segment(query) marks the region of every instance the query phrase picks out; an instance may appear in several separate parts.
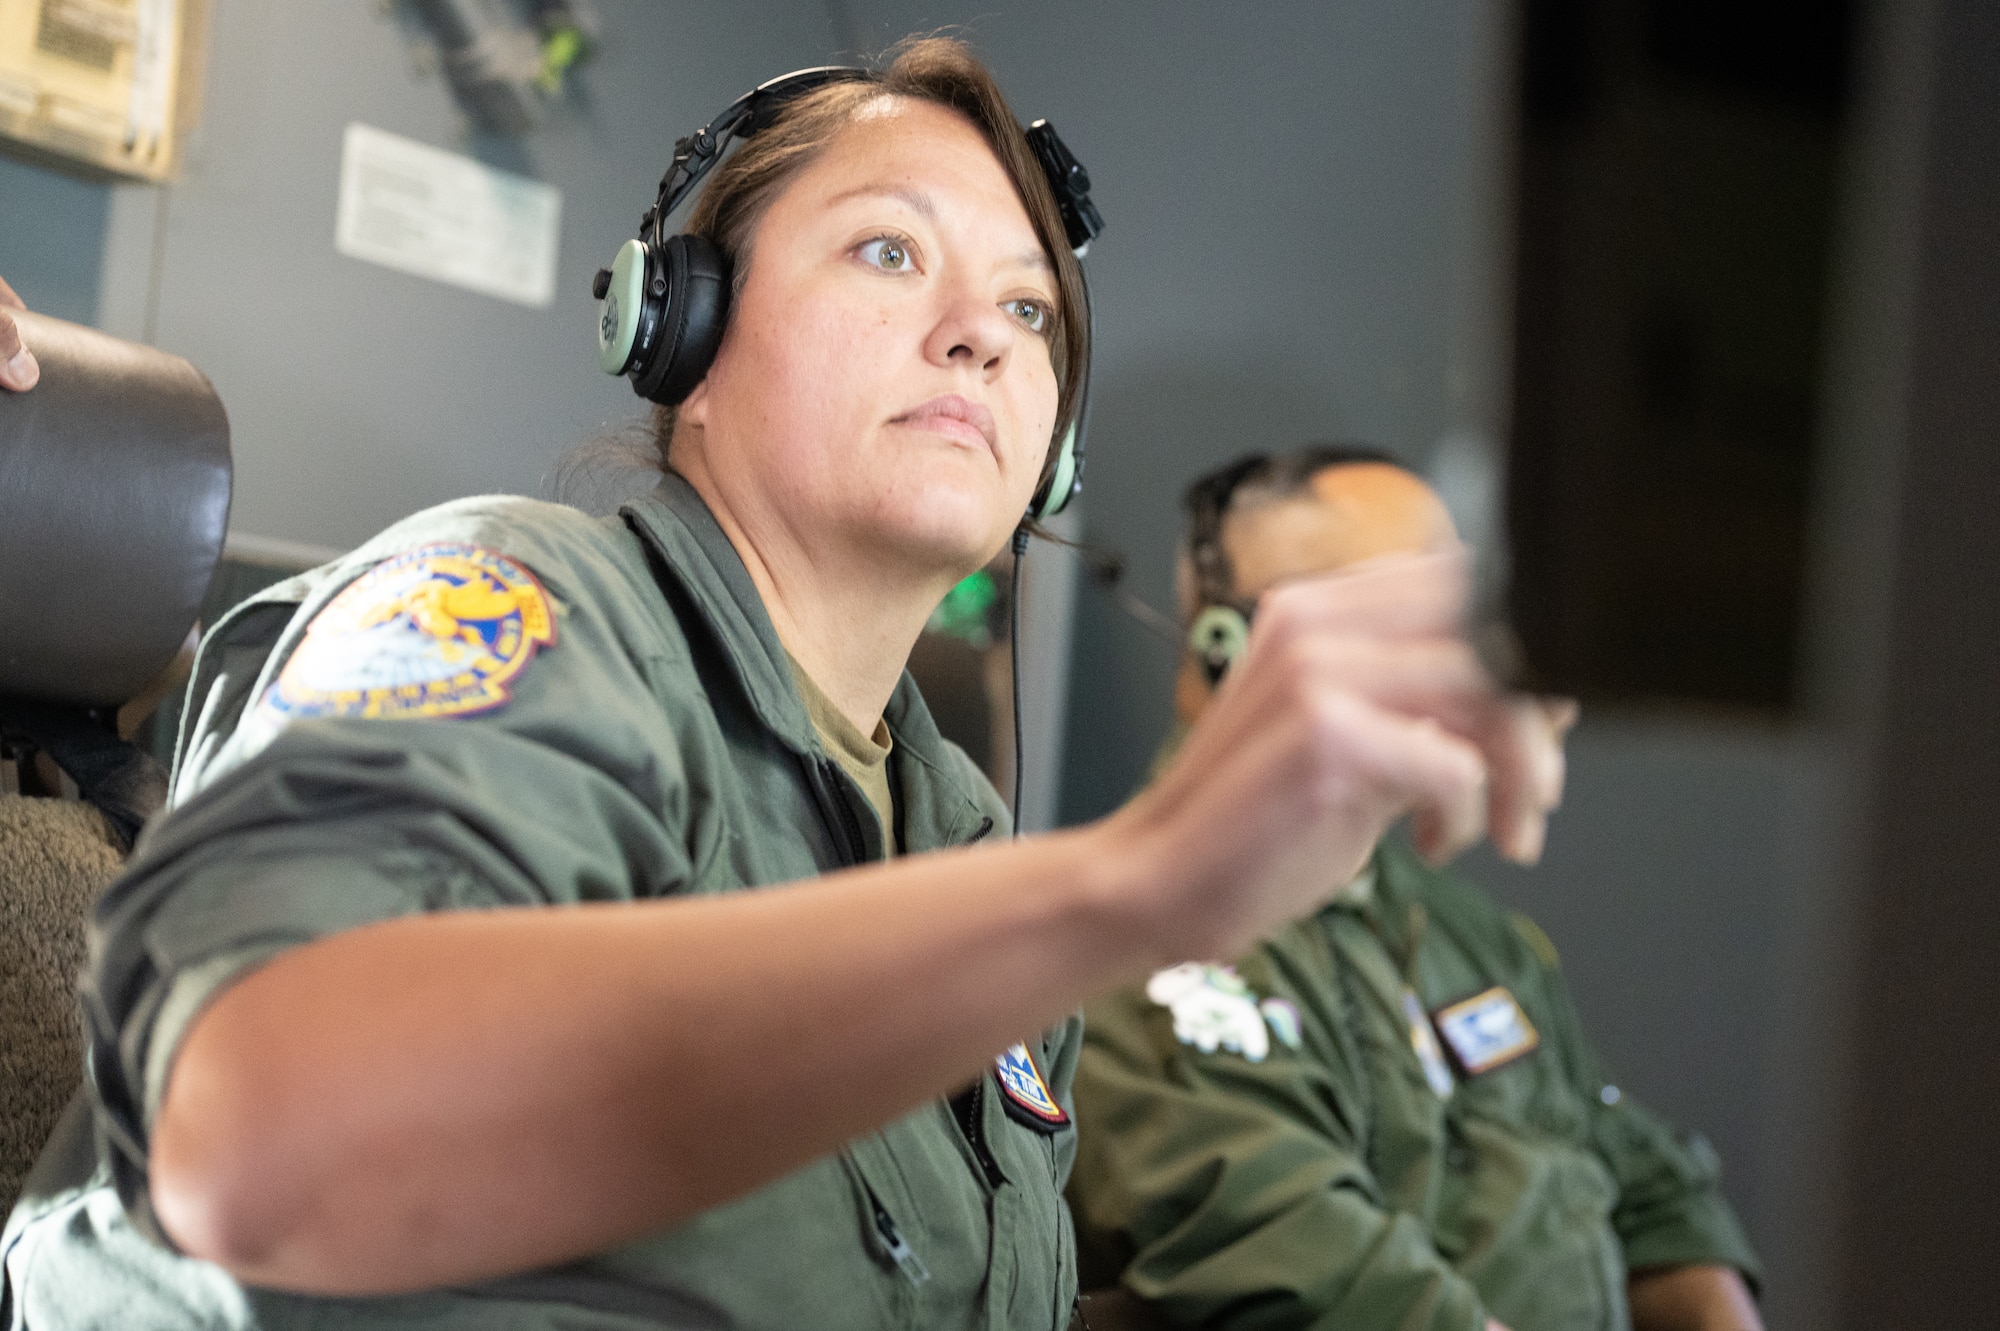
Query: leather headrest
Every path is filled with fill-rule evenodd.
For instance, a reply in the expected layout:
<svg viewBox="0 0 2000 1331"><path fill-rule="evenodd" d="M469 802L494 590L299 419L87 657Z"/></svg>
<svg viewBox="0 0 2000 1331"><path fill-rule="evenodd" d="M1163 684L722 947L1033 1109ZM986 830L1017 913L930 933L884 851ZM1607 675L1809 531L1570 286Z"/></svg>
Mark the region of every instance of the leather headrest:
<svg viewBox="0 0 2000 1331"><path fill-rule="evenodd" d="M40 384L24 394L0 390L0 694L93 706L117 705L134 696L167 666L192 627L224 545L233 470L226 412L205 375L178 357L45 316L12 314L41 366Z"/></svg>

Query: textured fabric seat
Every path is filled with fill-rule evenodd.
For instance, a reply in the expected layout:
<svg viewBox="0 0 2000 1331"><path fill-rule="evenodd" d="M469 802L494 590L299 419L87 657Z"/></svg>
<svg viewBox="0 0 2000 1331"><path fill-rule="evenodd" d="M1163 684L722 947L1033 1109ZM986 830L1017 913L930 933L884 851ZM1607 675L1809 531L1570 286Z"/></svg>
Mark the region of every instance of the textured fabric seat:
<svg viewBox="0 0 2000 1331"><path fill-rule="evenodd" d="M81 801L0 793L0 1214L11 1207L27 1172L80 1081L82 1041L74 1001L74 982L85 953L87 920L94 900L118 873L124 859L115 835L98 809Z"/></svg>

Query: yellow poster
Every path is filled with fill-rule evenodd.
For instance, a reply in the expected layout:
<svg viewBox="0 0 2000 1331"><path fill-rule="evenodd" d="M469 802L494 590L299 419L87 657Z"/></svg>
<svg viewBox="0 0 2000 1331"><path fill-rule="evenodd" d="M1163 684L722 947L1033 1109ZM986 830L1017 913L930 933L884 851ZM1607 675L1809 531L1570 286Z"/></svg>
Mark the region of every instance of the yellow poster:
<svg viewBox="0 0 2000 1331"><path fill-rule="evenodd" d="M191 91L189 54L198 39L199 0L0 0L0 136L38 156L50 156L107 173L150 180L164 179L172 169L182 107Z"/></svg>

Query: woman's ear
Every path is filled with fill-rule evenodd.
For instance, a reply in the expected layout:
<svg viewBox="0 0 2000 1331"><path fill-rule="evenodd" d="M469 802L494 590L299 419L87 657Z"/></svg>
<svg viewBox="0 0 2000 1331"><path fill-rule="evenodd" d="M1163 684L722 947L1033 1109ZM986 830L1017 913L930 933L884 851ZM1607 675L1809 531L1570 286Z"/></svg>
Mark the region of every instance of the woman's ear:
<svg viewBox="0 0 2000 1331"><path fill-rule="evenodd" d="M708 394L708 380L705 375L676 409L676 423L700 427L706 427L706 401Z"/></svg>

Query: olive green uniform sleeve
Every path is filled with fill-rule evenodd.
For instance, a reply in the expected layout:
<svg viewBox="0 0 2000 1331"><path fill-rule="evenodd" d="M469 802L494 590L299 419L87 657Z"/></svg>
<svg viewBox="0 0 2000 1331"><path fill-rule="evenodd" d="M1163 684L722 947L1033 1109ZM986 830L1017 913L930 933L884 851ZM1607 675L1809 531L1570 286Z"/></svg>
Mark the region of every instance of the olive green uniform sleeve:
<svg viewBox="0 0 2000 1331"><path fill-rule="evenodd" d="M1301 1047L1294 1051L1275 1041L1257 1062L1225 1049L1211 1054L1175 1041L1168 1012L1134 991L1089 1007L1076 1093L1083 1128L1071 1196L1080 1228L1112 1269L1085 1275L1122 1281L1182 1325L1236 1329L1396 1327L1408 1331L1480 1331L1487 1317L1475 1290L1439 1255L1421 1222L1388 1206L1364 1156L1366 1096L1355 1089L1352 1044L1313 986L1292 986L1250 961L1242 969L1258 993L1286 997L1300 1009Z"/></svg>
<svg viewBox="0 0 2000 1331"><path fill-rule="evenodd" d="M1720 1190L1715 1155L1700 1138L1682 1135L1610 1086L1587 1042L1548 941L1474 887L1390 844L1377 856L1378 886L1369 904L1340 904L1268 941L1209 990L1175 989L1169 974L1090 1008L1076 1091L1083 1130L1071 1194L1087 1254L1086 1287L1118 1280L1180 1325L1232 1328L1480 1329L1489 1316L1521 1329L1603 1331L1628 1325L1623 1289L1628 1270L1701 1263L1733 1266L1755 1281L1757 1262ZM1410 1027L1444 1041L1429 1013L1496 990L1518 1002L1538 1041L1476 1075L1459 1068L1437 1090ZM1242 1025L1227 1026L1229 1003L1243 1004Z"/></svg>
<svg viewBox="0 0 2000 1331"><path fill-rule="evenodd" d="M162 1242L145 1186L147 1138L178 1040L206 1001L249 969L294 946L368 923L425 911L574 903L672 892L690 875L688 788L663 711L651 707L644 654L621 641L602 605L647 593L612 564L565 548L566 537L585 540L587 519L543 529L528 546L473 510L424 534L501 545L539 576L557 611L557 636L522 671L504 705L473 716L391 719L330 718L260 726L255 698L284 661L286 643L272 653L229 746L206 761L202 781L141 845L130 868L99 905L84 995L98 1116L121 1199L142 1227ZM314 592L287 632L294 643L316 609L370 566L365 551ZM587 729L569 720L581 709L599 720ZM396 549L394 528L375 544Z"/></svg>
<svg viewBox="0 0 2000 1331"><path fill-rule="evenodd" d="M1538 927L1518 916L1515 925L1528 939L1539 975L1538 1012L1570 1082L1588 1109L1587 1141L1612 1174L1618 1198L1610 1220L1623 1248L1627 1270L1706 1264L1733 1267L1756 1289L1761 1279L1761 1265L1736 1214L1720 1190L1721 1162L1704 1136L1675 1128L1613 1083L1589 1042L1555 957Z"/></svg>
<svg viewBox="0 0 2000 1331"><path fill-rule="evenodd" d="M146 1328L311 1331L628 1331L637 1326L726 1326L752 1331L868 1331L887 1326L1035 1331L1067 1325L1075 1286L1074 1238L1061 1196L1074 1142L1068 1092L1081 1032L1073 1020L1023 1047L1007 1095L996 1063L965 1115L940 1098L766 1185L672 1227L575 1261L464 1287L362 1299L320 1298L240 1285L219 1268L166 1251L147 1202L147 1135L181 1035L226 985L293 946L376 921L437 909L533 909L778 886L881 857L884 838L859 789L822 750L747 570L693 488L672 476L606 522L517 498L460 501L416 516L337 564L271 590L217 624L198 653L171 812L144 836L129 873L102 901L85 985L94 1094L0 1233L0 1324L64 1331ZM518 564L552 602L555 628L493 706L449 716L270 718L271 684L285 672L336 701L434 698L423 678L456 691L468 675L417 676L397 663L430 662L495 600L456 600L427 577L422 599L396 599L396 620L373 615L381 585L436 543L459 543ZM941 737L907 675L884 713L895 740L897 832L912 855L1006 833L1005 806L966 757ZM1030 1075L1052 1111L1030 1122L1019 1080ZM477 629L497 661L523 640ZM390 621L392 644L348 635ZM352 589L359 619L324 609ZM322 611L328 637L300 646Z"/></svg>

